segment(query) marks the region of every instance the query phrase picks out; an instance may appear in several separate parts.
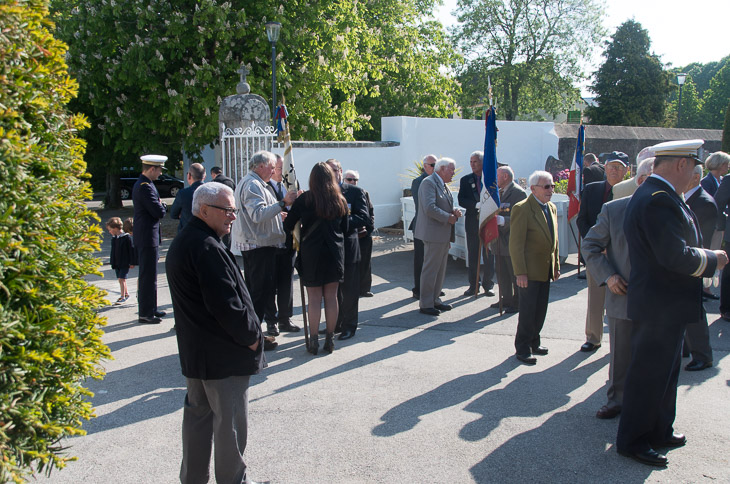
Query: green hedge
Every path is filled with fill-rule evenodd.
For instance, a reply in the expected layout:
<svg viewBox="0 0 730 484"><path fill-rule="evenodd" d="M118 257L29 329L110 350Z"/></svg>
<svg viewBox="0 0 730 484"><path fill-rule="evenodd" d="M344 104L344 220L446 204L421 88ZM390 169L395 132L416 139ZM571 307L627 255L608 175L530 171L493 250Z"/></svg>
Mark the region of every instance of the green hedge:
<svg viewBox="0 0 730 484"><path fill-rule="evenodd" d="M33 472L60 468L71 458L64 453L61 439L66 436L82 434L81 423L93 415L88 392L82 385L85 378L104 376L99 362L110 354L101 342L103 320L94 311L103 304L103 292L83 281L86 275L98 272L99 263L94 253L99 250L100 234L96 216L86 208L84 201L92 195L85 177L84 147L75 132L87 124L86 119L68 114L66 105L77 89L76 83L69 78L64 60L66 46L52 37L53 26L48 20L48 2L40 0L0 0L0 482L21 482Z"/></svg>

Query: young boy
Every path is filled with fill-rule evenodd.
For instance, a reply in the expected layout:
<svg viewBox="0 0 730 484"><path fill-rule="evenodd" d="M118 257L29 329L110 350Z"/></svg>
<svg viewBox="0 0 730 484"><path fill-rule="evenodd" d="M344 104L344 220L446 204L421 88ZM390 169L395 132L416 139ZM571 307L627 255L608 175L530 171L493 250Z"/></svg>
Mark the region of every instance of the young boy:
<svg viewBox="0 0 730 484"><path fill-rule="evenodd" d="M117 305L124 303L129 297L126 280L129 269L134 267L135 257L135 253L132 241L132 237L123 230L124 225L119 217L111 217L106 224L106 228L112 236L110 261L111 267L115 270L120 286L120 298L114 303Z"/></svg>

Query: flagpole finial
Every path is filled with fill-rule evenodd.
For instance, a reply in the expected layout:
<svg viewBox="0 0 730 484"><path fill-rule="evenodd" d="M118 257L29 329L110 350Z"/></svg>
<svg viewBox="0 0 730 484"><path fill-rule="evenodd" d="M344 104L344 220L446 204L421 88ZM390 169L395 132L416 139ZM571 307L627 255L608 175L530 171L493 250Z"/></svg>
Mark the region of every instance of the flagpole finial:
<svg viewBox="0 0 730 484"><path fill-rule="evenodd" d="M493 105L493 93L490 76L488 76L488 88L489 106L492 107Z"/></svg>

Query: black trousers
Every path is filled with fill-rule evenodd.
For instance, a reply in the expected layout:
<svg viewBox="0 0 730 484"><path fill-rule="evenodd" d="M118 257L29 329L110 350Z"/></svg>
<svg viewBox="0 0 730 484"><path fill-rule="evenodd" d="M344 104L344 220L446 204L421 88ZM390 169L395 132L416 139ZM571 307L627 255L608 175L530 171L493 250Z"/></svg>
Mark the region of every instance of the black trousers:
<svg viewBox="0 0 730 484"><path fill-rule="evenodd" d="M479 237L478 226L476 230L471 230L466 233L466 237L468 254L468 283L470 288L474 288L477 275L477 268L479 265ZM482 246L482 257L480 285L486 289L492 289L494 284L493 280L494 274L494 259L488 250L486 246Z"/></svg>
<svg viewBox="0 0 730 484"><path fill-rule="evenodd" d="M708 323L706 313L703 307L703 317L699 322L687 324L684 338L684 342L689 349L693 360L697 360L710 363L713 361L713 356L710 341Z"/></svg>
<svg viewBox="0 0 730 484"><path fill-rule="evenodd" d="M359 290L361 294L371 291L372 283L371 263L373 243L371 235L367 235L359 239L361 255L361 260L359 264Z"/></svg>
<svg viewBox="0 0 730 484"><path fill-rule="evenodd" d="M137 250L139 267L138 280L138 309L139 317L153 317L157 309L157 268L159 257L159 247L138 247Z"/></svg>
<svg viewBox="0 0 730 484"><path fill-rule="evenodd" d="M289 322L293 312L293 273L296 251L284 248L275 248L275 264L274 275L275 297L267 299L267 307L265 313L265 319L267 323L280 322Z"/></svg>
<svg viewBox="0 0 730 484"><path fill-rule="evenodd" d="M730 312L730 268L726 266L721 272L720 299L720 313L722 314Z"/></svg>
<svg viewBox="0 0 730 484"><path fill-rule="evenodd" d="M633 326L631 360L626 379L621 416L618 428L616 444L618 450L626 452L645 451L654 444L664 442L672 435L676 409L677 384L681 365L681 347L686 325L682 322L664 321L654 323L642 321L635 321Z"/></svg>
<svg viewBox="0 0 730 484"><path fill-rule="evenodd" d="M276 251L276 247L263 247L242 252L244 267L244 277L246 285L252 299L255 312L260 321L264 321L265 312L267 307L273 304L275 296L275 279L274 275L275 271Z"/></svg>
<svg viewBox="0 0 730 484"><path fill-rule="evenodd" d="M547 311L549 297L550 281L545 282L529 280L527 288L518 288L519 292L519 308L518 323L515 341L516 354L523 355L531 354L532 350L540 346L540 332L543 326Z"/></svg>
<svg viewBox="0 0 730 484"><path fill-rule="evenodd" d="M510 256L496 256L495 259L499 261L496 265L497 278L499 287L500 297L502 301L503 307L510 307L519 308L519 293L514 274Z"/></svg>
<svg viewBox="0 0 730 484"><path fill-rule="evenodd" d="M414 291L420 294L420 281L424 258L424 245L422 240L414 238Z"/></svg>
<svg viewBox="0 0 730 484"><path fill-rule="evenodd" d="M344 331L356 331L358 322L359 300L359 262L353 263L345 263L344 275L344 279L338 288L338 301L339 309L337 327Z"/></svg>

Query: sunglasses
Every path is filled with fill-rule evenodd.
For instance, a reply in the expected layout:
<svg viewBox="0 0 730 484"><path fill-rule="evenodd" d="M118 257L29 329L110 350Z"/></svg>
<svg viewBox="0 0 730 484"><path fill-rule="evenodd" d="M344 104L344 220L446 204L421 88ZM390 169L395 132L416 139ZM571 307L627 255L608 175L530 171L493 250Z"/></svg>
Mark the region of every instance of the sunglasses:
<svg viewBox="0 0 730 484"><path fill-rule="evenodd" d="M432 167L436 166L435 165L435 163L426 163L424 164Z"/></svg>
<svg viewBox="0 0 730 484"><path fill-rule="evenodd" d="M535 185L533 186L538 186L546 190L551 189L555 189L556 184L548 184L544 185Z"/></svg>
<svg viewBox="0 0 730 484"><path fill-rule="evenodd" d="M347 181L352 181L356 182L360 179L357 178L347 177L344 179Z"/></svg>

